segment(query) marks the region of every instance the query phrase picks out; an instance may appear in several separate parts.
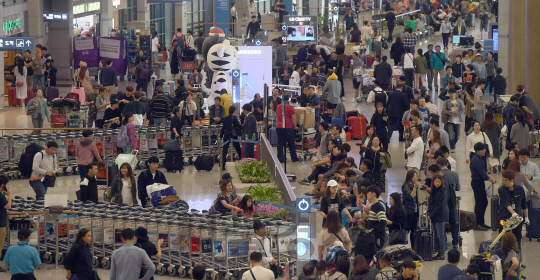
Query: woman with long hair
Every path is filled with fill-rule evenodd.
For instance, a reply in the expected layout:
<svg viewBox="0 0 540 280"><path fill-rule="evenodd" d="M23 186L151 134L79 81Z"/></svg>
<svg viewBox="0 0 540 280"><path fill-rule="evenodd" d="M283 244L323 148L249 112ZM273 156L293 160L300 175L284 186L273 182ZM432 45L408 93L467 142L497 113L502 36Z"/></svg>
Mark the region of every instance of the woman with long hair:
<svg viewBox="0 0 540 280"><path fill-rule="evenodd" d="M34 98L28 102L28 110L34 110L32 114L32 123L34 128L43 128L44 124L43 123L44 119L47 119L50 123L50 111L47 104L47 100L43 97L43 93L40 88L36 93ZM34 130L31 134L41 134L41 130Z"/></svg>
<svg viewBox="0 0 540 280"><path fill-rule="evenodd" d="M87 67L87 63L82 61L81 61L79 69L78 68L73 76L73 80L72 83L74 87L83 87L86 94L92 93L92 86L90 83L90 75Z"/></svg>
<svg viewBox="0 0 540 280"><path fill-rule="evenodd" d="M335 47L336 51L337 56L338 55L340 55L344 54L345 48L345 44L343 39L340 39L336 45Z"/></svg>
<svg viewBox="0 0 540 280"><path fill-rule="evenodd" d="M502 266L504 280L516 280L520 279L521 267L520 263L522 259L518 244L517 239L514 233L510 232L506 232L501 239L501 248L505 255L501 262ZM494 263L495 261L486 257L483 261Z"/></svg>
<svg viewBox="0 0 540 280"><path fill-rule="evenodd" d="M66 276L67 279L92 280L92 276L93 270L92 262L93 258L92 253L90 246L92 239L92 234L90 230L86 228L81 228L72 246L67 254L64 259L64 267L66 270L67 275Z"/></svg>
<svg viewBox="0 0 540 280"><path fill-rule="evenodd" d="M338 193L338 183L334 180L329 180L327 184L326 191L324 196L321 201L321 207L319 212L323 218L323 227L329 218L327 216L331 213L337 211L339 219L337 222L340 223L342 214L342 211L348 216L350 220L354 220L353 219L348 210L345 206L341 197Z"/></svg>
<svg viewBox="0 0 540 280"><path fill-rule="evenodd" d="M370 124L371 125L375 126L377 133L381 140L381 144L387 151L388 147L388 133L387 129L388 123L388 116L386 110L384 106L380 101L376 105L376 109L371 119Z"/></svg>
<svg viewBox="0 0 540 280"><path fill-rule="evenodd" d="M448 196L446 188L444 184L442 176L438 175L434 175L432 182L432 188L428 203L428 213L430 213L430 218L433 225L433 233L435 242L434 247L437 251L437 257L433 258L436 260L445 260L446 242L445 222L449 220Z"/></svg>
<svg viewBox="0 0 540 280"><path fill-rule="evenodd" d="M253 214L255 213L255 208L254 206L252 197L248 195L246 195L242 197L242 199L239 204L239 208L243 210L243 215L247 217L248 218L253 218Z"/></svg>
<svg viewBox="0 0 540 280"><path fill-rule="evenodd" d="M346 229L342 226L340 218L338 212L334 211L330 211L327 216L328 220L324 225L322 230L318 239L318 254L319 260L326 260L327 251L329 247L333 245L337 241L341 241L346 249L351 252L352 243L350 239L349 235Z"/></svg>
<svg viewBox="0 0 540 280"><path fill-rule="evenodd" d="M470 125L473 120L474 116L474 112L472 108L474 104L474 93L476 86L474 82L471 82L466 85L465 99L464 101L465 109L464 114L465 112L465 118L464 131L467 132L470 130L471 126L472 125Z"/></svg>
<svg viewBox="0 0 540 280"><path fill-rule="evenodd" d="M429 148L426 152L425 154L426 154L427 163L425 167L424 173L426 176L426 184L429 185L430 180L431 176L429 175L427 171L429 167L430 166L436 164L437 158L435 158L435 152L443 145L440 132L437 130L432 130L430 135L429 136Z"/></svg>
<svg viewBox="0 0 540 280"><path fill-rule="evenodd" d="M173 118L171 120L171 124L170 128L171 132L171 138L173 139L177 138L179 139L182 134L181 135L181 130L183 126L182 119L182 112L178 106L175 106L172 111Z"/></svg>
<svg viewBox="0 0 540 280"><path fill-rule="evenodd" d="M485 133L485 134L489 139L493 147L498 147L490 152L494 157L488 159L487 164L488 162L488 173L492 173L489 171L493 170L493 174L497 172L497 167L499 164L498 158L500 157L499 140L501 136L501 128L498 124L494 119L494 113L489 111L485 114L485 118L481 126L481 131ZM527 135L526 139L528 139L528 130Z"/></svg>
<svg viewBox="0 0 540 280"><path fill-rule="evenodd" d="M391 194L390 193L389 205L390 203L390 208L388 211L387 224L390 233L395 230L406 229L407 225L406 212L402 202L401 195L396 192Z"/></svg>
<svg viewBox="0 0 540 280"><path fill-rule="evenodd" d="M25 100L27 97L27 83L26 79L27 75L27 67L25 66L24 59L20 57L16 57L16 68L14 72L16 80L15 79L16 89L16 96L20 101L21 106L24 107L25 105Z"/></svg>
<svg viewBox="0 0 540 280"><path fill-rule="evenodd" d="M132 112L127 112L124 116L123 120L122 121L122 127L124 127L125 127L127 134L129 138L129 144L123 147L118 147L121 148L123 153L126 154L131 154L132 150L134 149L138 149L138 142L135 131L135 127L133 124L134 117ZM122 128L121 129L120 131L122 131Z"/></svg>
<svg viewBox="0 0 540 280"><path fill-rule="evenodd" d="M366 129L366 133L365 137L360 141L362 142L355 144L359 146L360 146L360 157L361 155L360 162L365 156L366 151L372 147L372 142L373 138L376 134L376 130L375 126L371 125L368 125Z"/></svg>
<svg viewBox="0 0 540 280"><path fill-rule="evenodd" d="M351 264L349 256L345 256L347 257L343 257L337 261L335 268L328 272L328 280L345 280L348 278L350 270L350 266Z"/></svg>
<svg viewBox="0 0 540 280"><path fill-rule="evenodd" d="M396 40L392 45L390 51L391 58L394 60L394 66L396 66L401 62L401 58L402 56L405 52L405 48L403 42L403 40L401 36L397 36L396 39Z"/></svg>
<svg viewBox="0 0 540 280"><path fill-rule="evenodd" d="M372 139L372 144L371 148L367 149L363 158L371 160L373 164L373 170L372 170L374 177L373 184L377 185L381 190L381 192L385 192L385 178L386 170L382 170L381 158L386 156L387 150L380 145L382 141L378 135L374 135Z"/></svg>
<svg viewBox="0 0 540 280"><path fill-rule="evenodd" d="M353 266L350 277L349 276L348 280L375 280L377 275L380 271L380 270L375 267L370 266L363 255L359 254L354 257Z"/></svg>
<svg viewBox="0 0 540 280"><path fill-rule="evenodd" d="M517 148L513 148L515 149L510 150L507 157L504 160L502 164L502 169L503 171L508 169L509 167L510 162L511 162L514 160L519 160L519 151Z"/></svg>
<svg viewBox="0 0 540 280"><path fill-rule="evenodd" d="M410 234L410 245L414 248L415 241L416 225L418 224L419 214L418 191L420 184L418 181L418 174L413 170L409 170L406 175L406 179L402 186L403 203L406 213L406 217L407 223L406 228Z"/></svg>
<svg viewBox="0 0 540 280"><path fill-rule="evenodd" d="M173 80L175 80L175 76L179 73L179 59L181 59L182 54L180 46L178 46L178 42L177 39L173 39L171 46L169 50L170 54L169 59L171 75Z"/></svg>
<svg viewBox="0 0 540 280"><path fill-rule="evenodd" d="M123 163L120 167L118 174L113 180L111 184L110 192L106 198L106 202L108 203L112 201L119 205L126 204L131 206L134 205L138 205L138 201L136 181L133 172L131 165L128 163Z"/></svg>
<svg viewBox="0 0 540 280"><path fill-rule="evenodd" d="M529 139L529 126L526 124L528 123L524 113L519 111L514 113L514 118L516 123L512 125L510 133L510 138L512 142L517 143L519 149L526 149L530 146Z"/></svg>
<svg viewBox="0 0 540 280"><path fill-rule="evenodd" d="M356 23L351 26L351 30L350 33L351 37L349 42L354 43L360 42L361 40L361 33L357 24Z"/></svg>
<svg viewBox="0 0 540 280"><path fill-rule="evenodd" d="M239 197L233 194L233 186L232 181L228 180L220 180L220 186L221 194L219 194L215 202L214 201L215 210L223 214L227 213L231 213L235 214L242 211L242 209L236 206L239 201Z"/></svg>

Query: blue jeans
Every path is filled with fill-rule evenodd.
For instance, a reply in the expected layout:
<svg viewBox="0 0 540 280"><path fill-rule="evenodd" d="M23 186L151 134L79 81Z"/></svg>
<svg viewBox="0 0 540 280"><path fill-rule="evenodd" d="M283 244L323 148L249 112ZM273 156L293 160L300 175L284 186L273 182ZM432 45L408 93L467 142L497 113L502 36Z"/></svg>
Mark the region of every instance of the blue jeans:
<svg viewBox="0 0 540 280"><path fill-rule="evenodd" d="M440 222L438 223L433 223L434 243L434 248L438 250L438 257L443 256L445 256L446 246L446 241L445 222Z"/></svg>
<svg viewBox="0 0 540 280"><path fill-rule="evenodd" d="M154 125L157 126L167 126L167 118L154 118Z"/></svg>
<svg viewBox="0 0 540 280"><path fill-rule="evenodd" d="M447 132L449 136L450 146L451 146L450 149L455 149L455 145L457 142L460 136L460 125L462 124L456 124L448 122L446 125L445 129Z"/></svg>
<svg viewBox="0 0 540 280"><path fill-rule="evenodd" d="M30 180L30 185L34 190L36 194L36 200L43 200L45 195L47 191L47 187L45 186L41 180Z"/></svg>
<svg viewBox="0 0 540 280"><path fill-rule="evenodd" d="M45 83L45 75L33 75L33 87L32 89L34 93L37 91L38 84L41 89L44 95L45 95L45 88L46 90Z"/></svg>

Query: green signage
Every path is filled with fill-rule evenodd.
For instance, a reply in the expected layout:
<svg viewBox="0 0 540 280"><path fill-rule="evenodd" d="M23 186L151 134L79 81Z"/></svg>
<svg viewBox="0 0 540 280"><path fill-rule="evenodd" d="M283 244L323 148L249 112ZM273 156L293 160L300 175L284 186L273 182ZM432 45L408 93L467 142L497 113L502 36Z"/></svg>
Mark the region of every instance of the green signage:
<svg viewBox="0 0 540 280"><path fill-rule="evenodd" d="M3 30L4 32L8 32L13 30L21 28L21 20L20 18L18 19L11 20L9 21L3 22Z"/></svg>

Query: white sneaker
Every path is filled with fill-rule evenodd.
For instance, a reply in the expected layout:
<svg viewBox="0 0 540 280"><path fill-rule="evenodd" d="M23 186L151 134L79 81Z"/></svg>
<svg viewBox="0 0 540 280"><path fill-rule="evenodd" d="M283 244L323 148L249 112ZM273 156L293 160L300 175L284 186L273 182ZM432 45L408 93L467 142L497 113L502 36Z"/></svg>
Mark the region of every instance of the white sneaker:
<svg viewBox="0 0 540 280"><path fill-rule="evenodd" d="M354 99L350 101L352 102L350 103L355 103L356 100Z"/></svg>

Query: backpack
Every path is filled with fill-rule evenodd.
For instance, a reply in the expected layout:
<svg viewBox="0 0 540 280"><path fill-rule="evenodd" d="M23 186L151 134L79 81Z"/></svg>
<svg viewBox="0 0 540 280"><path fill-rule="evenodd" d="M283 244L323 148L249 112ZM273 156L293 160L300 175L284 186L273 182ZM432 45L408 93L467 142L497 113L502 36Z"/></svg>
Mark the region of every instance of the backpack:
<svg viewBox="0 0 540 280"><path fill-rule="evenodd" d="M128 145L130 141L129 137L127 133L127 126L125 125L124 124L121 128L119 133L117 137L117 147L118 147L122 148L127 146Z"/></svg>
<svg viewBox="0 0 540 280"><path fill-rule="evenodd" d="M381 90L379 91L375 89L373 89L374 94L375 92L374 101L375 99L374 105L375 105L379 102L383 103L384 107L386 107L387 99L387 95L386 91L384 91L381 87Z"/></svg>
<svg viewBox="0 0 540 280"><path fill-rule="evenodd" d="M34 143L31 143L30 145L26 147L25 151L21 156L18 164L18 168L21 173L22 177L30 177L32 173L32 169L33 161L35 154L42 151L44 148L38 144Z"/></svg>
<svg viewBox="0 0 540 280"><path fill-rule="evenodd" d="M343 258L347 259L349 258L349 254L347 250L343 247L341 246L330 246L327 251L326 261L327 261L330 270L335 268L337 262Z"/></svg>
<svg viewBox="0 0 540 280"><path fill-rule="evenodd" d="M176 39L177 41L177 45L181 47L181 49L185 49L186 45L185 43L186 39L185 40L185 35L181 34L182 33L178 33L173 36L173 40Z"/></svg>
<svg viewBox="0 0 540 280"><path fill-rule="evenodd" d="M142 80L150 80L151 73L149 64L143 63L138 65L140 65L140 71L139 76L138 78Z"/></svg>

